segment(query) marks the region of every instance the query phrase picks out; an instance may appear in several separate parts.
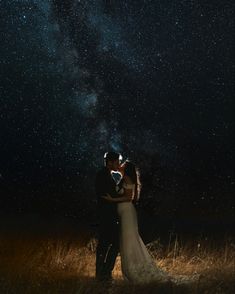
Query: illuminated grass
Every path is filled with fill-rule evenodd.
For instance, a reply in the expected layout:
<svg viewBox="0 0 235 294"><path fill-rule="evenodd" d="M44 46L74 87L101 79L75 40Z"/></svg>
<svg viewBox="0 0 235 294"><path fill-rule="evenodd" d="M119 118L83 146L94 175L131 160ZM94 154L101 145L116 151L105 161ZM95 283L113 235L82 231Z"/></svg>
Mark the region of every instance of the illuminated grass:
<svg viewBox="0 0 235 294"><path fill-rule="evenodd" d="M96 239L92 239L87 243L78 238L66 237L51 237L45 236L31 237L17 234L19 235L0 235L0 293L102 293L106 292L113 293L152 293L234 293L234 274L235 270L234 266L235 246L232 240L228 239L218 246L214 242L206 240L200 242L196 241L188 241L184 243L175 238L169 242L168 246L162 246L159 239L147 245L150 252L155 259L157 265L174 275L181 274L192 275L196 273L201 274L199 281L195 284L185 287L165 287L160 289L161 285L136 286L125 283L122 278L121 271L120 256L118 256L113 275L115 282L108 290L107 287L98 283L94 280Z"/></svg>

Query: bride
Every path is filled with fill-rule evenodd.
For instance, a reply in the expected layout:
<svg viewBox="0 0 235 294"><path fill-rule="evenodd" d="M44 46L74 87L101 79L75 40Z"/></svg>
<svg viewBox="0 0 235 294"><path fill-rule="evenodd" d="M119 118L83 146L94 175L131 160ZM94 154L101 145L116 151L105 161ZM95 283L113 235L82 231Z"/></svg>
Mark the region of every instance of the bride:
<svg viewBox="0 0 235 294"><path fill-rule="evenodd" d="M168 274L157 266L149 253L140 236L138 230L138 226L136 210L133 202L138 202L141 185L138 170L132 162L127 160L120 166L119 171L123 177L117 187L118 194L121 196L113 199L108 193L104 198L109 201L117 202L117 208L120 220L120 245L121 267L124 279L134 283L147 283L153 281L166 282L170 279Z"/></svg>

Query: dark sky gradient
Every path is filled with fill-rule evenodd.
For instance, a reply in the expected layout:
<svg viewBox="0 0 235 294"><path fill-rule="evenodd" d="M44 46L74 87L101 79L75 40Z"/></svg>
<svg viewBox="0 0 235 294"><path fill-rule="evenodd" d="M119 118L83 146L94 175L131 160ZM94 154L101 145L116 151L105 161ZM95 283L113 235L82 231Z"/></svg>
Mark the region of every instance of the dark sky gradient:
<svg viewBox="0 0 235 294"><path fill-rule="evenodd" d="M94 196L93 181L96 170L101 165L104 152L113 149L134 160L141 169L143 184L143 206L159 207L159 199L167 199L166 203L162 200L162 213L169 210L173 212L193 211L195 215L220 213L231 216L234 211L233 194L234 188L234 58L233 1L174 1L170 0L148 1L54 1L0 1L1 53L0 65L1 133L0 167L3 210L12 207L23 212L33 210L41 203L53 210L58 210L58 201L65 210L71 210L71 206L83 199L88 207Z"/></svg>

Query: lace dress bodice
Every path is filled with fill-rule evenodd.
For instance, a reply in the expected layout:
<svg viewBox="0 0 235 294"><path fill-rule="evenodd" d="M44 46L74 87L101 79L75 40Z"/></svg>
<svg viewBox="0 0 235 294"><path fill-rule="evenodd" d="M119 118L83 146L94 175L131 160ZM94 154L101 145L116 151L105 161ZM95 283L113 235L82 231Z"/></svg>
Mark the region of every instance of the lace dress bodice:
<svg viewBox="0 0 235 294"><path fill-rule="evenodd" d="M124 181L121 188L118 186L116 186L116 190L120 195L124 193L124 188L127 189L132 189L134 191L135 188L135 184L128 184L125 182Z"/></svg>

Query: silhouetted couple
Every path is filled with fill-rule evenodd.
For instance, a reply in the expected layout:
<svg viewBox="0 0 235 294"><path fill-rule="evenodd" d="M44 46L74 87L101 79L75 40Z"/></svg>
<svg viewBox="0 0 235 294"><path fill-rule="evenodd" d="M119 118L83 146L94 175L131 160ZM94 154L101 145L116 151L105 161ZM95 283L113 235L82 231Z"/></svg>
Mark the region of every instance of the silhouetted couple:
<svg viewBox="0 0 235 294"><path fill-rule="evenodd" d="M120 252L122 273L124 279L134 283L148 283L153 281L167 283L187 281L187 278L179 278L170 277L168 273L159 268L145 246L139 234L136 210L134 205L139 199L141 187L139 170L132 161L127 160L122 163L122 155L115 152L106 152L104 156L104 167L97 172L96 177L95 186L97 198L99 223L98 238L98 243L96 253L96 279L100 281L112 281L112 273L118 253ZM113 172L117 172L122 176L118 185L112 176Z"/></svg>

